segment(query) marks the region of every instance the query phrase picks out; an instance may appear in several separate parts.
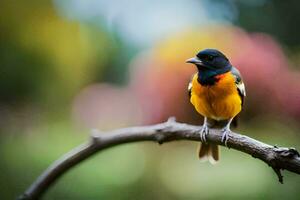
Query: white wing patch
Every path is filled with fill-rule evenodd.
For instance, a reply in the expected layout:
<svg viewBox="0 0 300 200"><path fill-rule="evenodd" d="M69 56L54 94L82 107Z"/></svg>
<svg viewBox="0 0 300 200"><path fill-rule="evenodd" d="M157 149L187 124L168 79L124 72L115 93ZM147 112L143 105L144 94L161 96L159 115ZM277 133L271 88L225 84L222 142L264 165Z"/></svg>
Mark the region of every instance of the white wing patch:
<svg viewBox="0 0 300 200"><path fill-rule="evenodd" d="M188 94L191 99L192 86L192 82L190 82L188 86Z"/></svg>
<svg viewBox="0 0 300 200"><path fill-rule="evenodd" d="M192 87L192 83L191 81L188 85L188 91L191 91Z"/></svg>
<svg viewBox="0 0 300 200"><path fill-rule="evenodd" d="M241 94L245 97L246 96L246 92L244 83L242 81L238 83L236 83L236 85Z"/></svg>

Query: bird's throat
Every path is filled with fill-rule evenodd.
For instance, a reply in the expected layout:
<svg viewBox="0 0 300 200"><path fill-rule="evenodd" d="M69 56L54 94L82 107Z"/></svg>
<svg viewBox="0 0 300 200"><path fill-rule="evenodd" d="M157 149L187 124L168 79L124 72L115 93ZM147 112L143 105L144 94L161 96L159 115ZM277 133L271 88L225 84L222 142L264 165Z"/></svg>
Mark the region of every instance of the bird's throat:
<svg viewBox="0 0 300 200"><path fill-rule="evenodd" d="M208 86L214 85L216 83L221 79L226 72L230 71L231 67L230 68L226 68L213 70L207 69L198 69L198 81L201 85Z"/></svg>

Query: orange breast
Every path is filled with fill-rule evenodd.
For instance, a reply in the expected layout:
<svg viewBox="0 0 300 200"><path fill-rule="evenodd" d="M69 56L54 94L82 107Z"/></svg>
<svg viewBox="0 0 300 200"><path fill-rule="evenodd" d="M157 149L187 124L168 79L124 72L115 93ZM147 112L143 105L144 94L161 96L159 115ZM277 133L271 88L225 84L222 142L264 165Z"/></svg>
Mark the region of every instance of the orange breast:
<svg viewBox="0 0 300 200"><path fill-rule="evenodd" d="M198 113L204 116L217 120L223 120L232 118L240 112L242 107L241 104L242 103L235 84L235 79L231 72L226 73L221 75L218 82L211 86L204 86L200 84L197 80L199 75L195 74L192 81L191 102L194 106Z"/></svg>

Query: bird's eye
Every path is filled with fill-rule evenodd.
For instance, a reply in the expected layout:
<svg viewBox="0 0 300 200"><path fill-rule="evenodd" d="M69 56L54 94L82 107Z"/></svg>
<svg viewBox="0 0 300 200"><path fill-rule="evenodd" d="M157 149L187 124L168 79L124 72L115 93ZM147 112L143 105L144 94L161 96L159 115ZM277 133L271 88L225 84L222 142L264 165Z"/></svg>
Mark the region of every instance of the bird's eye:
<svg viewBox="0 0 300 200"><path fill-rule="evenodd" d="M215 58L213 56L209 55L207 58L207 60L211 61Z"/></svg>

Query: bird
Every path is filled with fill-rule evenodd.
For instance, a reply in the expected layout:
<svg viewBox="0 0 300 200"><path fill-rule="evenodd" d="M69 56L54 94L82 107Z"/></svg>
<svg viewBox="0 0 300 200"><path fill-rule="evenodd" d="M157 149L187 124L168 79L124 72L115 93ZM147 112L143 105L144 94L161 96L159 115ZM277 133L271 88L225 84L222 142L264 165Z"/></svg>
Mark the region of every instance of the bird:
<svg viewBox="0 0 300 200"><path fill-rule="evenodd" d="M221 141L226 146L230 134L232 133L230 127L231 123L236 120L237 116L243 108L244 102L246 95L245 87L239 70L232 65L227 57L220 51L216 49L204 49L197 53L196 56L186 60L186 63L190 63L195 65L198 71L193 75L188 87L188 92L191 104L192 104L197 112L205 118L200 133L201 144L198 155L201 160L208 160L212 163L216 163L219 159L219 149L218 145L212 144L208 144L206 138L209 133L209 128L221 126L221 130L222 136Z"/></svg>

